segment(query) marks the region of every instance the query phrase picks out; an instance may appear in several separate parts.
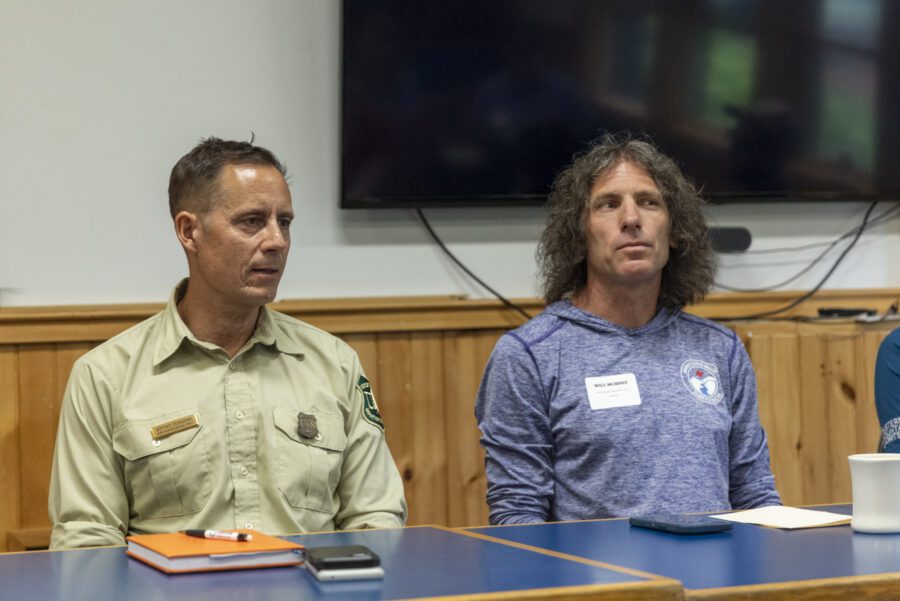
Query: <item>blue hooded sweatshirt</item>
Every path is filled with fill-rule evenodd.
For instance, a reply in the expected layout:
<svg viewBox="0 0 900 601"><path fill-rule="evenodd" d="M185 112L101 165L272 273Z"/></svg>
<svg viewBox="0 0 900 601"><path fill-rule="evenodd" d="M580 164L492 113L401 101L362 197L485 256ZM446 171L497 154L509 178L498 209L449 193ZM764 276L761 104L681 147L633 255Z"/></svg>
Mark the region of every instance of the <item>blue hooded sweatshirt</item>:
<svg viewBox="0 0 900 601"><path fill-rule="evenodd" d="M543 313L500 338L491 356L478 393L476 410L485 456L491 524L507 524L630 516L639 514L705 512L780 504L770 469L766 436L758 420L755 376L744 346L732 331L716 323L676 310L662 309L647 325L632 329L620 327L562 301L549 305Z"/></svg>

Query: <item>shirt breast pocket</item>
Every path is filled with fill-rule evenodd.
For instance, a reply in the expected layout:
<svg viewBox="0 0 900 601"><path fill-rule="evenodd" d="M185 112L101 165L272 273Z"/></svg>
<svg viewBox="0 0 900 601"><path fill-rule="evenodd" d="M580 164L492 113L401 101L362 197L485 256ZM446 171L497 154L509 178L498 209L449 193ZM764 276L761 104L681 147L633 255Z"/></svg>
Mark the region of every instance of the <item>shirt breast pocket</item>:
<svg viewBox="0 0 900 601"><path fill-rule="evenodd" d="M347 443L342 415L310 411L306 413L315 417L317 434L313 437L302 437L298 430L298 413L296 409L274 408L273 413L275 426L279 430L277 447L278 457L277 474L278 486L288 503L293 507L310 509L334 514L336 510L334 496L340 480L344 449Z"/></svg>
<svg viewBox="0 0 900 601"><path fill-rule="evenodd" d="M200 511L209 499L211 492L210 460L202 425L156 440L150 434L151 427L166 421L173 416L162 416L154 419L131 421L123 424L116 428L113 434L113 448L124 460L124 473L132 498L132 512L146 518L157 518L184 515Z"/></svg>

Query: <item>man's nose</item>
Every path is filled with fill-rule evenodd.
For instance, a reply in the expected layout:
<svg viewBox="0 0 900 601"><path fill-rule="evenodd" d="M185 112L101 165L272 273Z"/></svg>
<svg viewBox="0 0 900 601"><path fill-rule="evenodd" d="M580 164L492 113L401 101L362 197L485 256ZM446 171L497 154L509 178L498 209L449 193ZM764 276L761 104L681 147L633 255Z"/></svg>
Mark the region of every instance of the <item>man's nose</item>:
<svg viewBox="0 0 900 601"><path fill-rule="evenodd" d="M284 250L288 244L286 233L279 224L277 220L271 220L267 225L264 231L264 235L261 247L263 251L272 252Z"/></svg>
<svg viewBox="0 0 900 601"><path fill-rule="evenodd" d="M632 228L640 229L640 212L634 199L630 198L626 198L621 205L621 214L620 212L621 225L623 229Z"/></svg>

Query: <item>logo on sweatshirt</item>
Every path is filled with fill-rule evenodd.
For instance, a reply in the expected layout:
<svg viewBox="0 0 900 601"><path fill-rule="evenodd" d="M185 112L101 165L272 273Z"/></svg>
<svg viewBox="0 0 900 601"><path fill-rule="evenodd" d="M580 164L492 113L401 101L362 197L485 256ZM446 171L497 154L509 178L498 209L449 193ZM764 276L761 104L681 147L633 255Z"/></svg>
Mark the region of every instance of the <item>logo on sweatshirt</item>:
<svg viewBox="0 0 900 601"><path fill-rule="evenodd" d="M700 360L687 360L682 364L681 371L682 382L691 394L699 401L710 404L720 403L724 395L719 380L718 368L713 364Z"/></svg>

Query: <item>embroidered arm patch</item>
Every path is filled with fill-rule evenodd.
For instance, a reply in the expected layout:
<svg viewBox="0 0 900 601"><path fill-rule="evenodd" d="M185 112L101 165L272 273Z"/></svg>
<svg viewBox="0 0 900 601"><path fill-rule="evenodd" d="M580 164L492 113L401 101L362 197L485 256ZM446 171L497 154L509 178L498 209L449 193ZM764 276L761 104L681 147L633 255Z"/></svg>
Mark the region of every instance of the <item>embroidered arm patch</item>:
<svg viewBox="0 0 900 601"><path fill-rule="evenodd" d="M363 416L366 421L380 429L383 433L384 429L384 425L379 412L369 381L364 375L360 375L357 383L357 387L363 396Z"/></svg>

